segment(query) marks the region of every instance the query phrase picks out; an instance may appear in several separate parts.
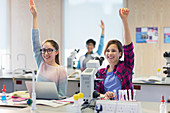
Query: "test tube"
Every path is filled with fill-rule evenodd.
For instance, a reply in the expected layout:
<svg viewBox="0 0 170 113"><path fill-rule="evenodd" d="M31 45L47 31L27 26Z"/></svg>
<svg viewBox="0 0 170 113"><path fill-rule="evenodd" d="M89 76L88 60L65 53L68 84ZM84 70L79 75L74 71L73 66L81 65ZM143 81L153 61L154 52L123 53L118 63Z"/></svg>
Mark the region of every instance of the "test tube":
<svg viewBox="0 0 170 113"><path fill-rule="evenodd" d="M35 110L36 110L36 98L35 85L35 74L33 70L32 73L32 101L33 99L32 108L30 109Z"/></svg>
<svg viewBox="0 0 170 113"><path fill-rule="evenodd" d="M131 93L131 89L128 90L129 94L129 101L132 101Z"/></svg>
<svg viewBox="0 0 170 113"><path fill-rule="evenodd" d="M117 99L117 93L115 89L114 91L114 97L116 101Z"/></svg>
<svg viewBox="0 0 170 113"><path fill-rule="evenodd" d="M121 92L122 93L120 89L119 91L119 101L121 101L121 94L122 96Z"/></svg>
<svg viewBox="0 0 170 113"><path fill-rule="evenodd" d="M125 93L124 95L124 90L121 90L122 94L122 101L126 100L124 98Z"/></svg>
<svg viewBox="0 0 170 113"><path fill-rule="evenodd" d="M128 100L127 90L125 89L124 91L126 99L127 102Z"/></svg>
<svg viewBox="0 0 170 113"><path fill-rule="evenodd" d="M84 94L82 93L78 93L78 98L79 96L78 103L80 107L83 103L83 98Z"/></svg>
<svg viewBox="0 0 170 113"><path fill-rule="evenodd" d="M74 100L74 102L73 106L77 106L78 108L78 101L79 97L78 94L74 94L73 96Z"/></svg>
<svg viewBox="0 0 170 113"><path fill-rule="evenodd" d="M133 93L133 101L136 101L136 90L134 88Z"/></svg>

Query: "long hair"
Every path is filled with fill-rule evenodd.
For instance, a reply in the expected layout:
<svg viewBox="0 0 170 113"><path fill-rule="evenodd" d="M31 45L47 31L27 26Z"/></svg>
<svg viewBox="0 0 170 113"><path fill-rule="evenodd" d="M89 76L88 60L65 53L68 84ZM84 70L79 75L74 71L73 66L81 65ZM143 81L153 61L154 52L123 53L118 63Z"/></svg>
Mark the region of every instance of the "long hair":
<svg viewBox="0 0 170 113"><path fill-rule="evenodd" d="M59 50L59 46L56 41L48 39L49 40L45 40L42 44L43 45L48 42L57 50L55 51ZM61 64L59 62L59 51L58 53L55 57L55 61L57 64Z"/></svg>
<svg viewBox="0 0 170 113"><path fill-rule="evenodd" d="M111 44L113 44L117 45L119 52L122 52L121 57L120 55L119 59L122 57L123 53L123 47L120 41L118 40L110 40L107 44L105 48L104 53L105 54L108 48Z"/></svg>

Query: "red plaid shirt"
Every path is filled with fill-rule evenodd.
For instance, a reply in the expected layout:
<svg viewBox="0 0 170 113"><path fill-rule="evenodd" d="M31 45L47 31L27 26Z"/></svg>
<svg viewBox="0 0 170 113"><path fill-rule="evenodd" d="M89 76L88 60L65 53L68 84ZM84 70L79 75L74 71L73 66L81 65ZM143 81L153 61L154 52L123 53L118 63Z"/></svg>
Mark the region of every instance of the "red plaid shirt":
<svg viewBox="0 0 170 113"><path fill-rule="evenodd" d="M123 46L124 52L124 61L119 61L119 63L115 66L114 67L114 73L119 79L121 83L121 88L124 89L131 89L133 88L132 79L132 72L134 65L134 60L133 43L130 44L125 46ZM109 67L109 65L105 68L101 68L103 69L98 70L97 75L96 73L97 78L101 78L104 79L104 80L96 83L95 90L103 94L104 94L105 90L104 92L104 81L106 77L107 76L106 74Z"/></svg>

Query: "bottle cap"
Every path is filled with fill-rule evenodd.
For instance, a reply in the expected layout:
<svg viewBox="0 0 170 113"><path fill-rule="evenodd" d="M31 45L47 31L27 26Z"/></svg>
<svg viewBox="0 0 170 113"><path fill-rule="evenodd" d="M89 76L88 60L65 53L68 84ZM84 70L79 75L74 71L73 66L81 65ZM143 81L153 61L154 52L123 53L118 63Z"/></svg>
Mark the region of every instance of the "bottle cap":
<svg viewBox="0 0 170 113"><path fill-rule="evenodd" d="M6 91L5 86L4 84L3 87L2 92L5 92Z"/></svg>
<svg viewBox="0 0 170 113"><path fill-rule="evenodd" d="M160 72L162 70L159 68L158 67L157 72Z"/></svg>
<svg viewBox="0 0 170 113"><path fill-rule="evenodd" d="M80 99L81 98L82 99L84 95L83 93L79 93L78 95Z"/></svg>
<svg viewBox="0 0 170 113"><path fill-rule="evenodd" d="M74 100L78 100L79 98L78 94L74 94L73 96Z"/></svg>
<svg viewBox="0 0 170 113"><path fill-rule="evenodd" d="M164 97L163 95L162 98L161 102L165 102Z"/></svg>
<svg viewBox="0 0 170 113"><path fill-rule="evenodd" d="M30 99L27 100L27 105L32 106L30 105L34 102Z"/></svg>

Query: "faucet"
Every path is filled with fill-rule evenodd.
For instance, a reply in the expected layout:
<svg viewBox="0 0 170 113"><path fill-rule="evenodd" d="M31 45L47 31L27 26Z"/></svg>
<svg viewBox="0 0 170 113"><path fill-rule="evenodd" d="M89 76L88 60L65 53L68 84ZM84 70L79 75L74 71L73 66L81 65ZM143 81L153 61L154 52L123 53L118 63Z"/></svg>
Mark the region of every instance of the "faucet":
<svg viewBox="0 0 170 113"><path fill-rule="evenodd" d="M18 67L17 68L13 70L13 75L18 74L24 75L27 74L32 73L32 70L28 69L26 65L26 55L24 54L17 54L17 64L19 60L19 56L23 56L24 58L24 65L25 63L24 67ZM18 66L18 64L16 65ZM17 73L17 71L18 71L18 72Z"/></svg>

